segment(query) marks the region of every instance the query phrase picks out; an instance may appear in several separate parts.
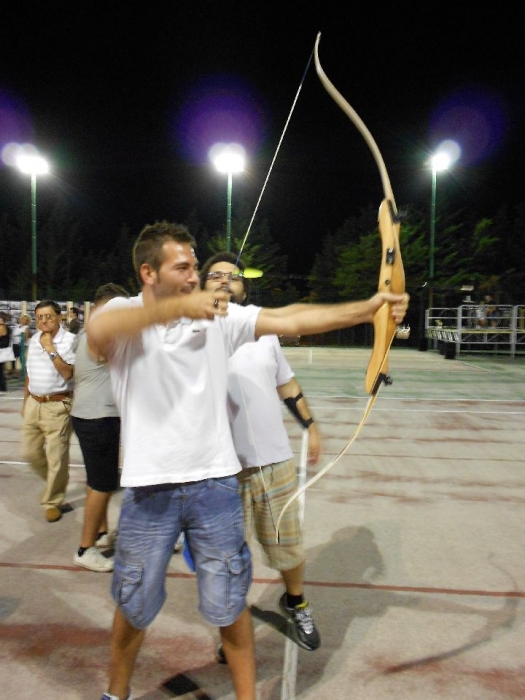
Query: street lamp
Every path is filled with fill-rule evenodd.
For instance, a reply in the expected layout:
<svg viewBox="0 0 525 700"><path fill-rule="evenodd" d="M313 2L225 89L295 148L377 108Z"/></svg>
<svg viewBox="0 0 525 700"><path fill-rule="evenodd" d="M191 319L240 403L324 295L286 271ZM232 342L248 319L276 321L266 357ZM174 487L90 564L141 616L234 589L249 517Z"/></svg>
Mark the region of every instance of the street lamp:
<svg viewBox="0 0 525 700"><path fill-rule="evenodd" d="M448 168L450 164L451 160L450 156L444 152L439 152L432 156L430 161L432 170L432 183L431 200L430 223L429 269L429 313L433 306L434 272L435 237L436 199L437 172Z"/></svg>
<svg viewBox="0 0 525 700"><path fill-rule="evenodd" d="M227 211L226 234L226 249L229 253L231 249L231 210L232 188L232 179L233 173L243 172L245 164L245 152L242 146L238 144L218 144L211 149L211 158L216 168L220 172L227 173L228 178L227 185Z"/></svg>
<svg viewBox="0 0 525 700"><path fill-rule="evenodd" d="M33 301L37 301L37 229L36 206L36 195L37 175L44 174L49 171L48 163L42 157L34 155L20 155L16 160L16 165L22 172L31 176L31 246L32 254L31 258L32 262L31 266L32 270L32 297Z"/></svg>

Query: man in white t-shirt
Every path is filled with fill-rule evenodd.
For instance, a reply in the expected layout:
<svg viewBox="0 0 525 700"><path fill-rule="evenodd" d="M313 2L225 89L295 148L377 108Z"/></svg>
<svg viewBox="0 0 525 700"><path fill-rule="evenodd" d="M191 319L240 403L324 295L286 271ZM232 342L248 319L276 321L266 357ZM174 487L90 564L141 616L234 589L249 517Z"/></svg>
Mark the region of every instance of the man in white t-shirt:
<svg viewBox="0 0 525 700"><path fill-rule="evenodd" d="M277 335L260 337L257 342L244 344L230 357L228 369L228 407L233 439L238 457L243 468L238 477L243 501L246 537L249 542L253 533L265 552L269 566L281 573L286 589L280 600L280 607L291 622L294 639L302 648L312 651L320 646L320 637L313 618L312 611L303 593L303 586L305 558L301 517L298 500L294 501L283 517L277 544L275 525L280 512L297 488L297 475L291 446L283 420L281 398L304 429L308 430L308 453L310 465L316 464L320 454L320 436L306 400L290 366L283 353ZM229 289L232 301L243 306L247 301L250 282L243 277L245 266L234 253L220 252L208 259L200 273L201 288L208 290ZM219 661L223 657L219 649Z"/></svg>
<svg viewBox="0 0 525 700"><path fill-rule="evenodd" d="M110 686L103 700L124 700L131 698L130 683L134 665L148 625L153 621L165 601L165 574L181 529L184 533L195 564L200 611L208 622L220 628L222 644L232 676L237 700L255 700L255 666L252 622L246 599L251 579L251 556L244 538L243 512L236 477L241 468L234 448L227 411L227 368L229 356L245 342L253 342L261 335L318 333L372 321L375 312L388 301L396 324L404 320L409 296L380 293L365 301L318 306L300 304L278 310L230 305L228 291L200 291L193 237L184 226L163 221L144 228L133 247L133 263L143 291L138 297L112 300L90 318L87 329L89 347L94 356L108 358L115 400L121 417L123 456L121 483L124 487L114 564L112 592L117 604L112 630Z"/></svg>

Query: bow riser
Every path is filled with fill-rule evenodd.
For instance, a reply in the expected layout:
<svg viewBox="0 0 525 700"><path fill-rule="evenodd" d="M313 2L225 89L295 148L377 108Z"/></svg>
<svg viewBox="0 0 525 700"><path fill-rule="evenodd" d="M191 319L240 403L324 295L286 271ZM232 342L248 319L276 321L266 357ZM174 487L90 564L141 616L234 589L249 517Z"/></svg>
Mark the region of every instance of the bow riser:
<svg viewBox="0 0 525 700"><path fill-rule="evenodd" d="M380 205L378 218L382 244L382 255L378 286L378 292L404 293L405 285L405 277L401 257L399 240L400 230L400 220L395 213L391 200L384 199ZM376 394L382 382L390 383L388 376L388 351L398 329L397 325L392 317L390 304L385 304L374 314L374 342L373 351L367 369L365 381L365 390L370 394Z"/></svg>

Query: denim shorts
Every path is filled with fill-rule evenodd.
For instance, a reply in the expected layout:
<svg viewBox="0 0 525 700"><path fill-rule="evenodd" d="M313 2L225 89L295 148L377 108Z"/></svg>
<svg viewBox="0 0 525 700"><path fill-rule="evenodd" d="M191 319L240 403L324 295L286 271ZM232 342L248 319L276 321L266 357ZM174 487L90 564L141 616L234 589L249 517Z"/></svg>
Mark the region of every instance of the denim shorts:
<svg viewBox="0 0 525 700"><path fill-rule="evenodd" d="M243 513L236 476L232 476L182 484L167 484L144 487L126 488L123 493L112 583L112 595L128 622L137 629L144 629L154 620L166 599L166 573L179 533L183 530L195 565L199 599L199 611L210 624L221 627L232 625L247 606L246 597L251 583L252 573L251 555L244 536Z"/></svg>

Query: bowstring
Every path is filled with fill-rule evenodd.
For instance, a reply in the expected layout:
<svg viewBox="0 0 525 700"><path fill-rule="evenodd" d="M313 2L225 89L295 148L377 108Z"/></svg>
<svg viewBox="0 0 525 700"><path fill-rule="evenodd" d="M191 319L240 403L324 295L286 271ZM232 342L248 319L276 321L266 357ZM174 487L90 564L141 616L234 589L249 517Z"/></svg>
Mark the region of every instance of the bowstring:
<svg viewBox="0 0 525 700"><path fill-rule="evenodd" d="M282 143L298 99L314 54L315 46L310 55L290 110L278 143L262 188L253 213L239 251L237 259L237 263L238 263L245 245L264 193L271 173Z"/></svg>
<svg viewBox="0 0 525 700"><path fill-rule="evenodd" d="M255 207L244 237L237 256L236 265L238 266L240 258L262 199L274 165L297 102L314 55L315 47L314 45L308 60L286 121L265 179ZM259 470L272 525L277 537L278 533L277 524L268 495L268 491L265 476L262 468L259 464ZM257 444L254 438L252 427L248 419L249 428L256 453L258 462L261 461L258 455ZM243 404L245 404L245 396L241 386L239 386Z"/></svg>

